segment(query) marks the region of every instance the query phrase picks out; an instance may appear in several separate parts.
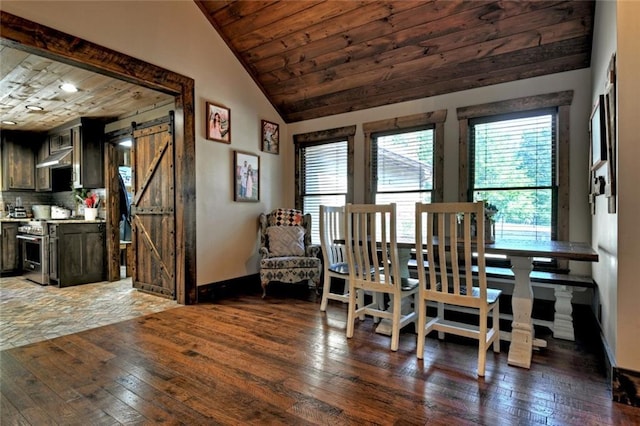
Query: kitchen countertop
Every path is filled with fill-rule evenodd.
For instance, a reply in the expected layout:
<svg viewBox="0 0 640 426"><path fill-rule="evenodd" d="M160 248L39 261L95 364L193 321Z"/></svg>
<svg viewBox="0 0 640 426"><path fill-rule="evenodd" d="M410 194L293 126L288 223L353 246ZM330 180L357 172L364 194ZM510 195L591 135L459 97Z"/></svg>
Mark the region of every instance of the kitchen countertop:
<svg viewBox="0 0 640 426"><path fill-rule="evenodd" d="M81 223L79 224L86 223L105 223L105 220L99 218L95 220L87 220L79 218L77 219L47 219L46 221L47 223L56 224L76 224Z"/></svg>
<svg viewBox="0 0 640 426"><path fill-rule="evenodd" d="M38 220L43 220L47 223L57 224L66 223L105 223L104 219L99 218L95 220L86 220L82 218L62 219L44 219L22 218L11 218L5 217L7 218L0 218L0 222L26 222Z"/></svg>

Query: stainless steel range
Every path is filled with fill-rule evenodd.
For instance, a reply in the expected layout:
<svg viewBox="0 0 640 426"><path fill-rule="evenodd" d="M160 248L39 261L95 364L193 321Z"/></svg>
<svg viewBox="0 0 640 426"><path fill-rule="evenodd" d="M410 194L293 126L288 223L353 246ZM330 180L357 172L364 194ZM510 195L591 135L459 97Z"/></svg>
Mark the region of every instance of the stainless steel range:
<svg viewBox="0 0 640 426"><path fill-rule="evenodd" d="M18 227L18 233L17 237L20 243L20 248L23 276L28 279L42 285L49 285L49 239L47 225L46 221L31 221L26 224Z"/></svg>

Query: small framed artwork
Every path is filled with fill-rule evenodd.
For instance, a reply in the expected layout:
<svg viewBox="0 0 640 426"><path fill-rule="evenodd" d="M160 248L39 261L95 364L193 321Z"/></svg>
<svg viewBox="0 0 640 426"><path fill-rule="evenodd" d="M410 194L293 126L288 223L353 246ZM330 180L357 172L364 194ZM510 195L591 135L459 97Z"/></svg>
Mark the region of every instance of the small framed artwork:
<svg viewBox="0 0 640 426"><path fill-rule="evenodd" d="M231 126L230 109L225 107L208 102L206 102L206 138L210 140L231 144Z"/></svg>
<svg viewBox="0 0 640 426"><path fill-rule="evenodd" d="M607 161L607 151L608 147L607 140L607 123L605 99L605 95L599 95L598 100L593 109L590 119L590 126L589 126L591 150L591 158L592 160L591 169L596 170Z"/></svg>
<svg viewBox="0 0 640 426"><path fill-rule="evenodd" d="M262 145L262 151L275 154L279 154L279 124L271 122L266 120L262 120L261 123Z"/></svg>
<svg viewBox="0 0 640 426"><path fill-rule="evenodd" d="M234 201L245 202L255 202L259 201L259 169L260 159L258 155L238 151L234 151Z"/></svg>

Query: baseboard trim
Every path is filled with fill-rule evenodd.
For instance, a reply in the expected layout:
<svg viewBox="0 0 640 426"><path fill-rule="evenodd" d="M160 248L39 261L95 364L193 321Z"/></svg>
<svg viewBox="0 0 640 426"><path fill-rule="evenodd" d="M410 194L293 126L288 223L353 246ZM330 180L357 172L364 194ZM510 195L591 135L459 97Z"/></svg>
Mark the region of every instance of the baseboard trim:
<svg viewBox="0 0 640 426"><path fill-rule="evenodd" d="M197 286L198 292L198 303L209 302L213 302L218 299L233 296L240 294L254 293L260 291L260 283L259 274L251 274L253 275L244 276L223 281L201 285Z"/></svg>
<svg viewBox="0 0 640 426"><path fill-rule="evenodd" d="M614 367L613 368L612 391L613 401L624 404L636 407L640 407L640 372Z"/></svg>
<svg viewBox="0 0 640 426"><path fill-rule="evenodd" d="M600 343L603 354L604 367L612 396L612 400L619 403L636 407L640 407L640 372L617 367L614 355L604 335L601 324L595 314L594 321L599 328L600 334Z"/></svg>

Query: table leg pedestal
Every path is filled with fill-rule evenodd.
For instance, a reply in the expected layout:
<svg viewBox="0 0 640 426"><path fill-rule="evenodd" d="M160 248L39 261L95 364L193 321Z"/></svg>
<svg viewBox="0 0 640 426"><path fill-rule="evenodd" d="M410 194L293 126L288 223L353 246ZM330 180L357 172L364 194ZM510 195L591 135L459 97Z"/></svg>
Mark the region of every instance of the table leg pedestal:
<svg viewBox="0 0 640 426"><path fill-rule="evenodd" d="M508 364L515 366L526 368L530 368L532 354L534 335L534 331L531 318L533 299L533 293L529 277L530 273L533 268L531 257L511 257L512 269L515 279L515 284L512 299L513 320L512 325L511 342L508 357Z"/></svg>
<svg viewBox="0 0 640 426"><path fill-rule="evenodd" d="M554 327L553 334L554 338L563 339L573 341L575 340L572 315L572 307L571 303L572 297L572 288L568 286L559 286L554 289L555 301Z"/></svg>

